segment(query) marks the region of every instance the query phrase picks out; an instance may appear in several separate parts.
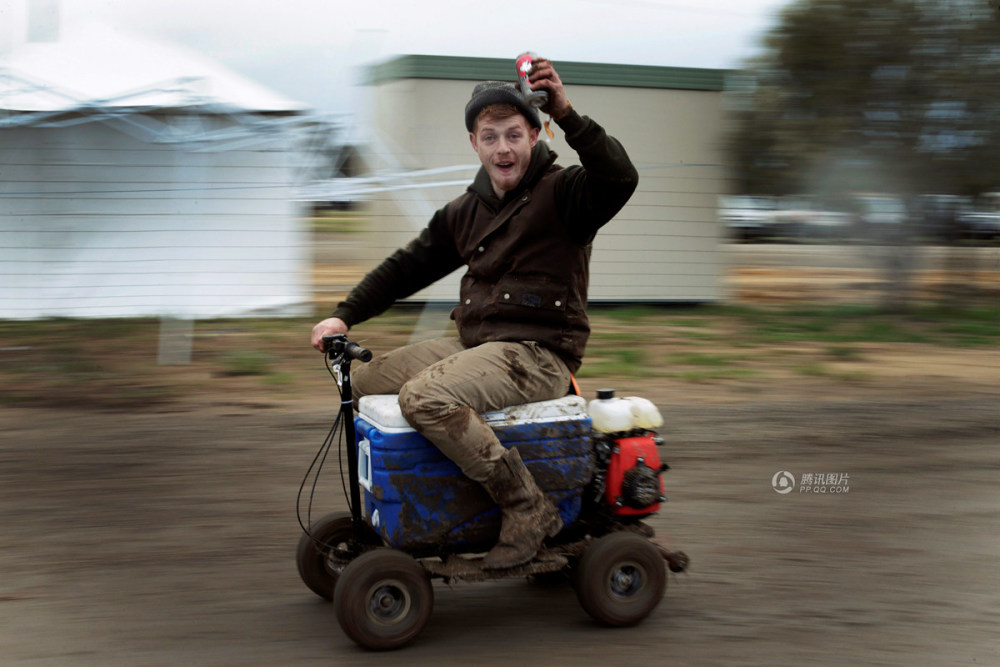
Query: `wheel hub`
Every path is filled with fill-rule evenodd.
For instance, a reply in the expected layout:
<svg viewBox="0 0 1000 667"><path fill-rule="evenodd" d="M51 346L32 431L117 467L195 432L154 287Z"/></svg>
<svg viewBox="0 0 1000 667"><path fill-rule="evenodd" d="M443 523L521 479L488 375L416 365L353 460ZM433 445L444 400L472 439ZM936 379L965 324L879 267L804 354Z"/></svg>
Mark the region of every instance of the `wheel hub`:
<svg viewBox="0 0 1000 667"><path fill-rule="evenodd" d="M620 598L626 598L632 596L643 587L644 576L642 570L637 564L630 563L620 565L613 573L610 580L610 589L613 596Z"/></svg>
<svg viewBox="0 0 1000 667"><path fill-rule="evenodd" d="M369 601L368 615L371 620L382 625L392 625L405 618L409 612L411 602L410 597L403 586L393 581L381 581L370 588L368 597Z"/></svg>

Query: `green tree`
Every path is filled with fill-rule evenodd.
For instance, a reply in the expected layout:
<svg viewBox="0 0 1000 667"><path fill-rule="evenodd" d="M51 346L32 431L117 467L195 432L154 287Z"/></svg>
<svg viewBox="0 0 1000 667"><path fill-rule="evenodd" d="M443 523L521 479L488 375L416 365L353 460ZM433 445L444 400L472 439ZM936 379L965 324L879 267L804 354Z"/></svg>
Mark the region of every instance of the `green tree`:
<svg viewBox="0 0 1000 667"><path fill-rule="evenodd" d="M727 97L734 122L729 147L739 189L750 194L810 194L841 210L859 212L857 192L884 193L906 203L906 225L868 225L860 228L884 249L881 265L885 280L884 305L895 310L906 308L913 255L910 232L922 229L918 194L975 196L1000 189L1000 96L994 91L1000 66L1000 15L997 0L799 0L784 9L778 24L766 38L763 53L733 78ZM955 218L943 218L954 230Z"/></svg>
<svg viewBox="0 0 1000 667"><path fill-rule="evenodd" d="M766 38L764 53L734 77L728 96L735 126L729 146L740 186L744 192L764 194L805 193L833 194L861 190L879 190L898 194L931 193L974 195L1000 186L1000 96L994 92L1000 64L1000 25L995 0L799 0L785 9L778 24Z"/></svg>

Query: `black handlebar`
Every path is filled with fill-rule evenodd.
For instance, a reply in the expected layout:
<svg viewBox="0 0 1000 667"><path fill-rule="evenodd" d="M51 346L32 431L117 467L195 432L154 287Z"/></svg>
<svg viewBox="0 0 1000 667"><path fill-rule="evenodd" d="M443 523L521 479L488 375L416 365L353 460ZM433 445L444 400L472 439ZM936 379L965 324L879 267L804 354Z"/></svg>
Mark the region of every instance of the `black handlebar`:
<svg viewBox="0 0 1000 667"><path fill-rule="evenodd" d="M366 363L372 360L373 355L371 351L353 342L347 340L346 335L342 334L336 334L323 337L324 350L328 354L330 359L334 359L339 356L344 355L350 359L354 359Z"/></svg>

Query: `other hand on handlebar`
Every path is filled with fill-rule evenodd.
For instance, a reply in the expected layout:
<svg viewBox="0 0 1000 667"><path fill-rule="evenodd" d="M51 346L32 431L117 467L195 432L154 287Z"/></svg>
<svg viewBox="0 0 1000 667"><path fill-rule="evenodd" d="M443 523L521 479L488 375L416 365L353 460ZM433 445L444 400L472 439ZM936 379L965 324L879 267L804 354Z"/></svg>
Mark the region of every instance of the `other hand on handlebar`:
<svg viewBox="0 0 1000 667"><path fill-rule="evenodd" d="M366 363L370 361L373 356L372 352L356 343L348 340L344 334L336 334L328 336L324 336L322 340L324 348L330 359L334 359L343 356L350 360L358 360Z"/></svg>
<svg viewBox="0 0 1000 667"><path fill-rule="evenodd" d="M324 338L330 336L339 334L346 335L349 329L347 324L339 318L332 317L323 320L316 325L312 330L311 345L320 352L327 352L327 347L324 342Z"/></svg>

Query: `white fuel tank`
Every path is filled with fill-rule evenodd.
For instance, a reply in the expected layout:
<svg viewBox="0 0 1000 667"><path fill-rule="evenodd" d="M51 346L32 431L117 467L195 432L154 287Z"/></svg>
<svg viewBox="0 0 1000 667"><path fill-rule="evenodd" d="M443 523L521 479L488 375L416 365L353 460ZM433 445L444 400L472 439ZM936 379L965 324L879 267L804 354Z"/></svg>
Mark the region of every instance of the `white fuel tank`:
<svg viewBox="0 0 1000 667"><path fill-rule="evenodd" d="M659 411L651 401L638 397L615 398L613 389L600 389L597 394L597 398L591 401L588 406L588 411L591 417L594 429L607 433L613 433L631 430L635 428L648 429L657 428L663 424L663 419Z"/></svg>

